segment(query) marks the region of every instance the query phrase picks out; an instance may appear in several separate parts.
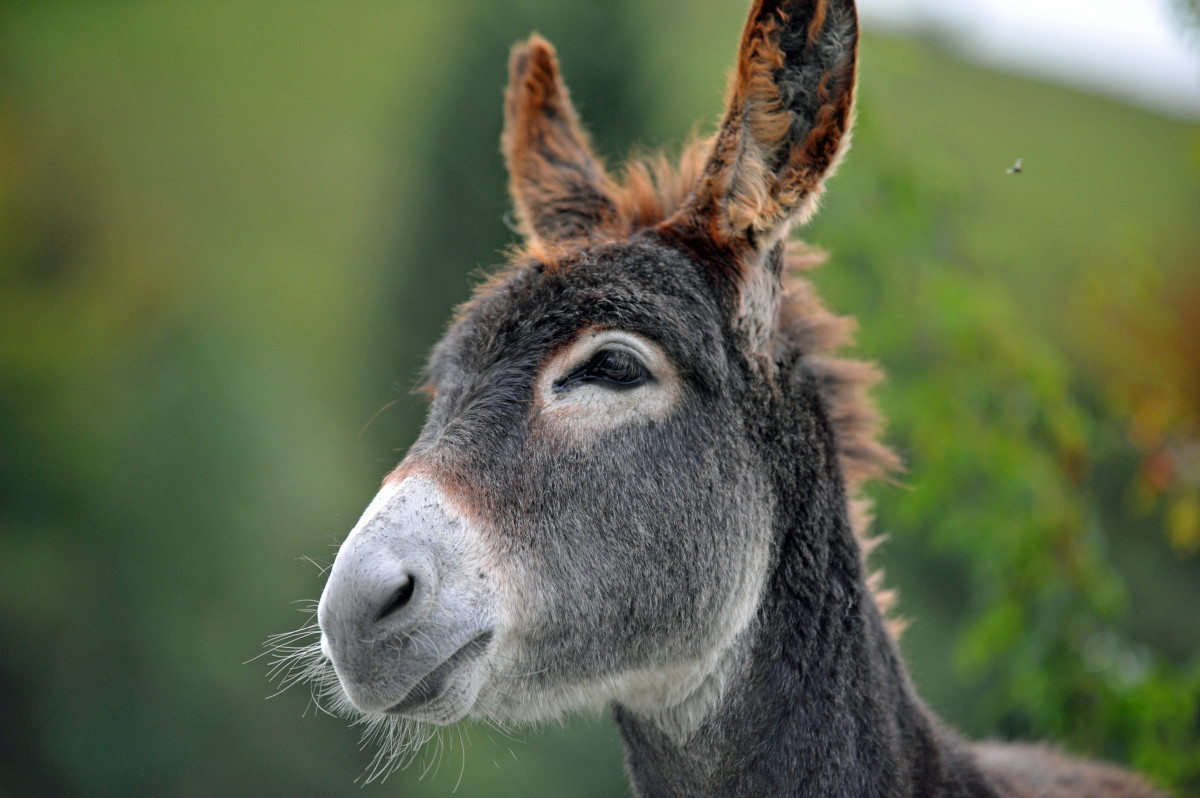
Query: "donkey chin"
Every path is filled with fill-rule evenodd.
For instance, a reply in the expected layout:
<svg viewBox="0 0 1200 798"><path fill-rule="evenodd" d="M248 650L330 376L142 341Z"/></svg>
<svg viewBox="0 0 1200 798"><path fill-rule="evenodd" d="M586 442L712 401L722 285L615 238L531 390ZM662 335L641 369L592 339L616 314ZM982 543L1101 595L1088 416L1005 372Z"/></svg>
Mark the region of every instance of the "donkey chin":
<svg viewBox="0 0 1200 798"><path fill-rule="evenodd" d="M318 607L322 652L332 664L347 698L359 712L402 716L440 724L450 724L469 714L486 679L497 632L497 591L488 578L477 537L465 519L449 510L432 481L416 477L386 484L346 539L332 568Z"/></svg>

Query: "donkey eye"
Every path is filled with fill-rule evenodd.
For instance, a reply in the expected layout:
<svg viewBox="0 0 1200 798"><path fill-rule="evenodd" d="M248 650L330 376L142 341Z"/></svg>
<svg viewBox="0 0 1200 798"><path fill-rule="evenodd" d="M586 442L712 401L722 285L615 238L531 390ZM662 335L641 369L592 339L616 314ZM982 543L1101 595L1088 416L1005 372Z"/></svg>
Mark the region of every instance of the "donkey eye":
<svg viewBox="0 0 1200 798"><path fill-rule="evenodd" d="M635 355L624 351L612 349L605 349L594 356L585 367L587 376L623 385L630 385L641 382L648 376L645 366Z"/></svg>
<svg viewBox="0 0 1200 798"><path fill-rule="evenodd" d="M625 350L609 348L600 350L585 363L554 383L554 390L559 392L567 390L576 383L599 383L611 388L622 389L633 388L653 379L647 368L638 356Z"/></svg>

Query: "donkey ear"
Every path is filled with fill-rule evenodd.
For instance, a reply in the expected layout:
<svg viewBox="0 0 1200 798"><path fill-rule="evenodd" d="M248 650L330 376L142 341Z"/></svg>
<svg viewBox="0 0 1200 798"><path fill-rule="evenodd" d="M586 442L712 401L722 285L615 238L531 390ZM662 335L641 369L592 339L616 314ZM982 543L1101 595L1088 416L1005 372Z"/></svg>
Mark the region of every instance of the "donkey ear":
<svg viewBox="0 0 1200 798"><path fill-rule="evenodd" d="M577 238L615 228L617 216L611 181L589 147L559 73L555 51L549 43L535 34L526 42L515 47L510 58L510 80L506 96L506 114L502 145L510 176L510 188L524 233L548 242Z"/></svg>
<svg viewBox="0 0 1200 798"><path fill-rule="evenodd" d="M806 221L815 208L825 178L831 174L849 141L855 91L858 25L853 0L756 0L744 29L726 112L691 203L667 224L691 236L700 235L717 246L738 251L747 247L765 253L785 234L790 220Z"/></svg>

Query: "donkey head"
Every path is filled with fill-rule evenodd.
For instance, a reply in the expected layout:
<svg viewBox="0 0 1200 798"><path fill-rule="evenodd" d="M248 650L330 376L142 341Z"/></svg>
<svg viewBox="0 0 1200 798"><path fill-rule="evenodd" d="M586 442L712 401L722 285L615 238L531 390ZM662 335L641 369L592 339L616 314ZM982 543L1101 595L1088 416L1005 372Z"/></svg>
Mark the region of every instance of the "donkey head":
<svg viewBox="0 0 1200 798"><path fill-rule="evenodd" d="M790 519L831 514L828 536L848 529L845 492L891 457L873 441L874 416L860 394L873 377L871 369L825 356L845 338L846 325L821 309L804 282L785 284L784 241L790 222L807 219L848 141L855 85L857 21L848 0L757 0L744 30L725 114L714 139L690 146L677 170L661 161L632 163L616 181L589 150L548 43L535 36L512 52L503 146L525 243L515 262L478 289L432 354L428 367L431 406L424 430L341 547L319 605L321 649L357 711L447 724L469 715L502 719L543 719L577 707L616 704L684 728L708 711L760 618ZM788 577L820 579L821 557L812 556L812 573Z"/></svg>

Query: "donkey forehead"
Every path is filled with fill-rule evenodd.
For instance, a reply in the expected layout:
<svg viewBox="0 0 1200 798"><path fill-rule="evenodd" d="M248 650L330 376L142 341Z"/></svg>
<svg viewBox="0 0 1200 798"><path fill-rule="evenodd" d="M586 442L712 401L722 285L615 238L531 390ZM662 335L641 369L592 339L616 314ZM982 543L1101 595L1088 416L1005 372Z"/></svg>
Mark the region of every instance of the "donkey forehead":
<svg viewBox="0 0 1200 798"><path fill-rule="evenodd" d="M723 361L721 314L711 287L689 257L664 244L645 239L581 248L550 263L530 262L515 267L506 278L468 303L431 358L429 370L432 382L439 387L469 374L492 372L498 365L533 369L549 355L572 341L581 331L597 328L620 329L638 333L658 342L682 372L711 375Z"/></svg>

